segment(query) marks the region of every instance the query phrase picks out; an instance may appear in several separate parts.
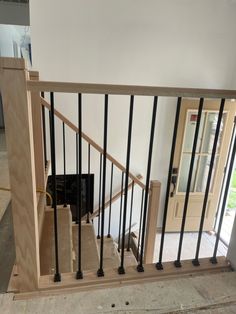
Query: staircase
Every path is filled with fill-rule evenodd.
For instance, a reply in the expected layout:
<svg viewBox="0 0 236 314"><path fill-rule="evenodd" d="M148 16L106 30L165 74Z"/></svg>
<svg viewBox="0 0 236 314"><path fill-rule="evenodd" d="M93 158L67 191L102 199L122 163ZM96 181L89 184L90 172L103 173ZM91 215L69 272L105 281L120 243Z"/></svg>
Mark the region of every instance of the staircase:
<svg viewBox="0 0 236 314"><path fill-rule="evenodd" d="M58 217L59 221L58 226L58 241L60 244L60 251L59 256L60 262L60 266L63 270L63 272L73 272L73 255L72 232L72 218L71 213L69 207L64 207L60 206L58 209ZM54 245L55 241L54 236L54 217L52 208L47 208L45 212L42 235L40 243L40 270L42 275L46 275L53 274L55 270L55 252Z"/></svg>
<svg viewBox="0 0 236 314"><path fill-rule="evenodd" d="M60 246L60 253L59 257L60 263L60 268L63 273L76 272L78 263L78 224L72 223L72 217L69 204L67 207L59 206L58 209L58 219L60 222L58 225L58 242ZM54 273L55 269L54 233L53 210L50 208L46 208L41 241L40 244L40 270L42 275L49 275ZM81 231L82 235L81 238L83 239L81 251L82 267L83 271L96 270L99 268L100 246L100 239L97 239L95 232L94 225L90 223L83 222ZM104 269L114 268L118 268L120 263L120 254L118 250L118 245L112 237L104 237L104 253L103 257L104 261ZM137 265L137 261L131 249L129 251L125 251L125 266L133 266Z"/></svg>
<svg viewBox="0 0 236 314"><path fill-rule="evenodd" d="M199 111L202 107L204 98L236 99L236 91L190 89L166 87L132 86L53 82L40 81L38 72L28 72L23 59L0 58L0 86L3 102L8 152L16 253L17 274L13 274L17 292L28 295L62 291L87 290L91 288L104 286L111 287L122 284L137 283L166 278L230 270L230 263L223 257L219 257L214 254L211 258L198 259L198 249L194 260L181 260L181 250L184 233L187 207L181 218L182 223L180 233L178 257L176 261L164 263L162 259L164 247L165 232L175 148L180 149L180 143L176 142L182 97L196 98L200 100ZM158 97L176 97L177 101L170 158L165 156L169 161L166 195L163 211L162 230L158 261L153 262L161 185L159 181L151 179L151 170ZM151 119L145 122L150 125L150 136L141 145L147 156L145 184L131 170L133 165L131 156L132 146L132 126L135 100L140 96L147 97L152 103L152 112ZM129 106L128 133L124 140L127 145L124 155L127 164L123 165L108 152L108 124L110 99L116 95L128 97L127 105ZM72 220L70 206L59 206L57 202L57 191L56 176L61 175L65 177L68 171L66 164L66 128L73 132L76 155L73 174L76 174L76 225ZM101 111L103 115L103 128L97 131L102 135L102 148L82 131L82 104L86 106L86 95L100 95ZM100 170L94 173L99 189L95 189L98 194L95 199L96 209L92 215L87 209L85 220L82 216L83 203L82 186L83 163L91 175L91 153L96 154ZM55 109L55 94L60 97L60 93L73 95L78 111L78 125L74 124ZM51 163L52 186L51 207L45 207L48 166L49 159ZM87 144L86 161L82 158L83 144ZM58 138L63 147L60 155L56 148ZM116 171L121 176L116 180L112 180ZM59 173L57 158L61 158L61 168ZM66 186L64 182L64 204L66 204ZM199 249L202 231L200 226L199 231ZM191 158L194 162L195 154L194 149ZM132 232L137 230L138 234L132 236ZM146 120L145 103L143 109ZM114 184L121 181L120 186ZM218 243L214 245L216 252Z"/></svg>

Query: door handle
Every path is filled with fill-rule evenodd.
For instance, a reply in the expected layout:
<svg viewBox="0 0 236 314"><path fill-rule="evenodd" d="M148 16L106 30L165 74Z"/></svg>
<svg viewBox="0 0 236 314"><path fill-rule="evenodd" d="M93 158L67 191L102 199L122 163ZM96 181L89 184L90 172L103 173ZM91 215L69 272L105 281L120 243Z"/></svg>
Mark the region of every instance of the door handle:
<svg viewBox="0 0 236 314"><path fill-rule="evenodd" d="M170 194L170 197L173 197L175 193L177 181L178 173L178 168L173 168L172 170L171 183L173 186L173 188Z"/></svg>

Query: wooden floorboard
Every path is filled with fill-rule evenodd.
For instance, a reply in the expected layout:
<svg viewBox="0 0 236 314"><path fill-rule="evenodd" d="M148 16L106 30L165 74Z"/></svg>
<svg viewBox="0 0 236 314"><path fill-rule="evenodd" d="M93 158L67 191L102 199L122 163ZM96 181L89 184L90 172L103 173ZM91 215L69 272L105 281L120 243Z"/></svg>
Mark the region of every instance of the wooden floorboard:
<svg viewBox="0 0 236 314"><path fill-rule="evenodd" d="M91 224L83 223L81 229L81 237L82 241L81 246L81 261L82 269L85 270L90 270L92 269L97 270L99 266L99 254L97 245L97 241L94 229L94 226ZM72 225L73 245L73 249L75 253L75 258L73 262L73 269L76 273L78 266L78 227L77 223Z"/></svg>
<svg viewBox="0 0 236 314"><path fill-rule="evenodd" d="M58 212L58 242L60 250L59 251L59 267L62 272L73 271L72 248L72 221L71 212L69 207L58 206L57 210ZM55 250L54 245L55 241L54 236L54 213L52 209L48 208L45 212L44 225L43 225L41 242L40 243L40 257L41 275L45 275L54 273L55 267Z"/></svg>

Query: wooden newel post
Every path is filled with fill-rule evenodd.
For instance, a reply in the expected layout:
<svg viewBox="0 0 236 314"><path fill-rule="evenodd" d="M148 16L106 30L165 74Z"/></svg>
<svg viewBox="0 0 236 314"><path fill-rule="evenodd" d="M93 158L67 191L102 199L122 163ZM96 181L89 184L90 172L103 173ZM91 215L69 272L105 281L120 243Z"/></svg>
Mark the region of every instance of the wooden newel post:
<svg viewBox="0 0 236 314"><path fill-rule="evenodd" d="M16 263L19 276L17 278L19 291L31 291L37 289L40 274L39 261L38 217L37 212L36 191L35 166L32 119L30 95L27 91L27 85L28 73L25 68L25 63L23 59L4 58L0 58L0 90L2 95L6 133L9 167L10 183L12 203L13 223L14 227L16 254Z"/></svg>
<svg viewBox="0 0 236 314"><path fill-rule="evenodd" d="M154 251L155 247L155 243L157 231L157 221L159 206L160 195L161 189L161 184L159 181L155 180L156 181L151 181L150 190L147 221L146 234L145 240L144 259L144 263L146 264L153 263Z"/></svg>
<svg viewBox="0 0 236 314"><path fill-rule="evenodd" d="M31 92L32 117L33 125L33 131L34 147L35 159L35 163L36 169L35 167L36 179L36 185L37 189L45 190L45 169L44 150L43 137L42 116L41 103L40 98L40 94L37 92ZM39 72L35 71L30 71L29 74L30 80L39 80Z"/></svg>

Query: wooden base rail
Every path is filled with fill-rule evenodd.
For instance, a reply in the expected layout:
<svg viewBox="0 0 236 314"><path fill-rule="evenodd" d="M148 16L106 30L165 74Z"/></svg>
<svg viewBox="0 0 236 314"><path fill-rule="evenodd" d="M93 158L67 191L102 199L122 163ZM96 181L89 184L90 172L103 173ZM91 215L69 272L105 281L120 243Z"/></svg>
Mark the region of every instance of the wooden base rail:
<svg viewBox="0 0 236 314"><path fill-rule="evenodd" d="M145 272L137 272L136 266L130 266L126 268L126 274L120 276L117 272L117 269L104 269L105 275L104 277L97 277L96 271L84 271L84 278L80 280L75 280L75 273L66 273L62 274L62 281L55 283L52 275L41 276L39 282L39 287L38 291L23 293L18 293L15 290L15 299L25 299L35 297L62 294L87 290L99 289L124 285L138 284L145 282L150 282L168 280L175 278L214 273L219 272L231 271L231 267L228 261L223 257L218 257L218 263L214 265L206 258L200 259L200 266L196 267L193 266L191 260L186 260L182 262L182 268L176 268L172 262L167 262L163 263L164 269L157 271L155 264L149 264L145 265Z"/></svg>
<svg viewBox="0 0 236 314"><path fill-rule="evenodd" d="M79 130L77 126L73 124L73 123L57 110L55 109L54 108L54 113L56 117L62 121L70 128L78 134ZM82 131L81 135L83 139L87 142L100 153L104 154L103 153L103 148L100 146L95 142L88 136L83 132ZM106 155L108 160L111 162L119 169L123 172L125 172L125 167L109 154L107 153ZM130 179L134 181L137 184L143 189L145 189L145 185L141 182L139 178L131 173L129 173L129 175ZM41 98L41 104L47 108L49 110L51 110L51 107L49 103L43 98Z"/></svg>
<svg viewBox="0 0 236 314"><path fill-rule="evenodd" d="M42 91L49 92L76 93L99 94L129 95L152 96L178 97L201 98L199 97L218 99L216 98L235 99L236 97L236 90L226 90L191 88L165 87L145 86L123 85L97 84L75 83L62 82L42 81L35 81L27 80L27 86L28 90L32 92L38 92Z"/></svg>

